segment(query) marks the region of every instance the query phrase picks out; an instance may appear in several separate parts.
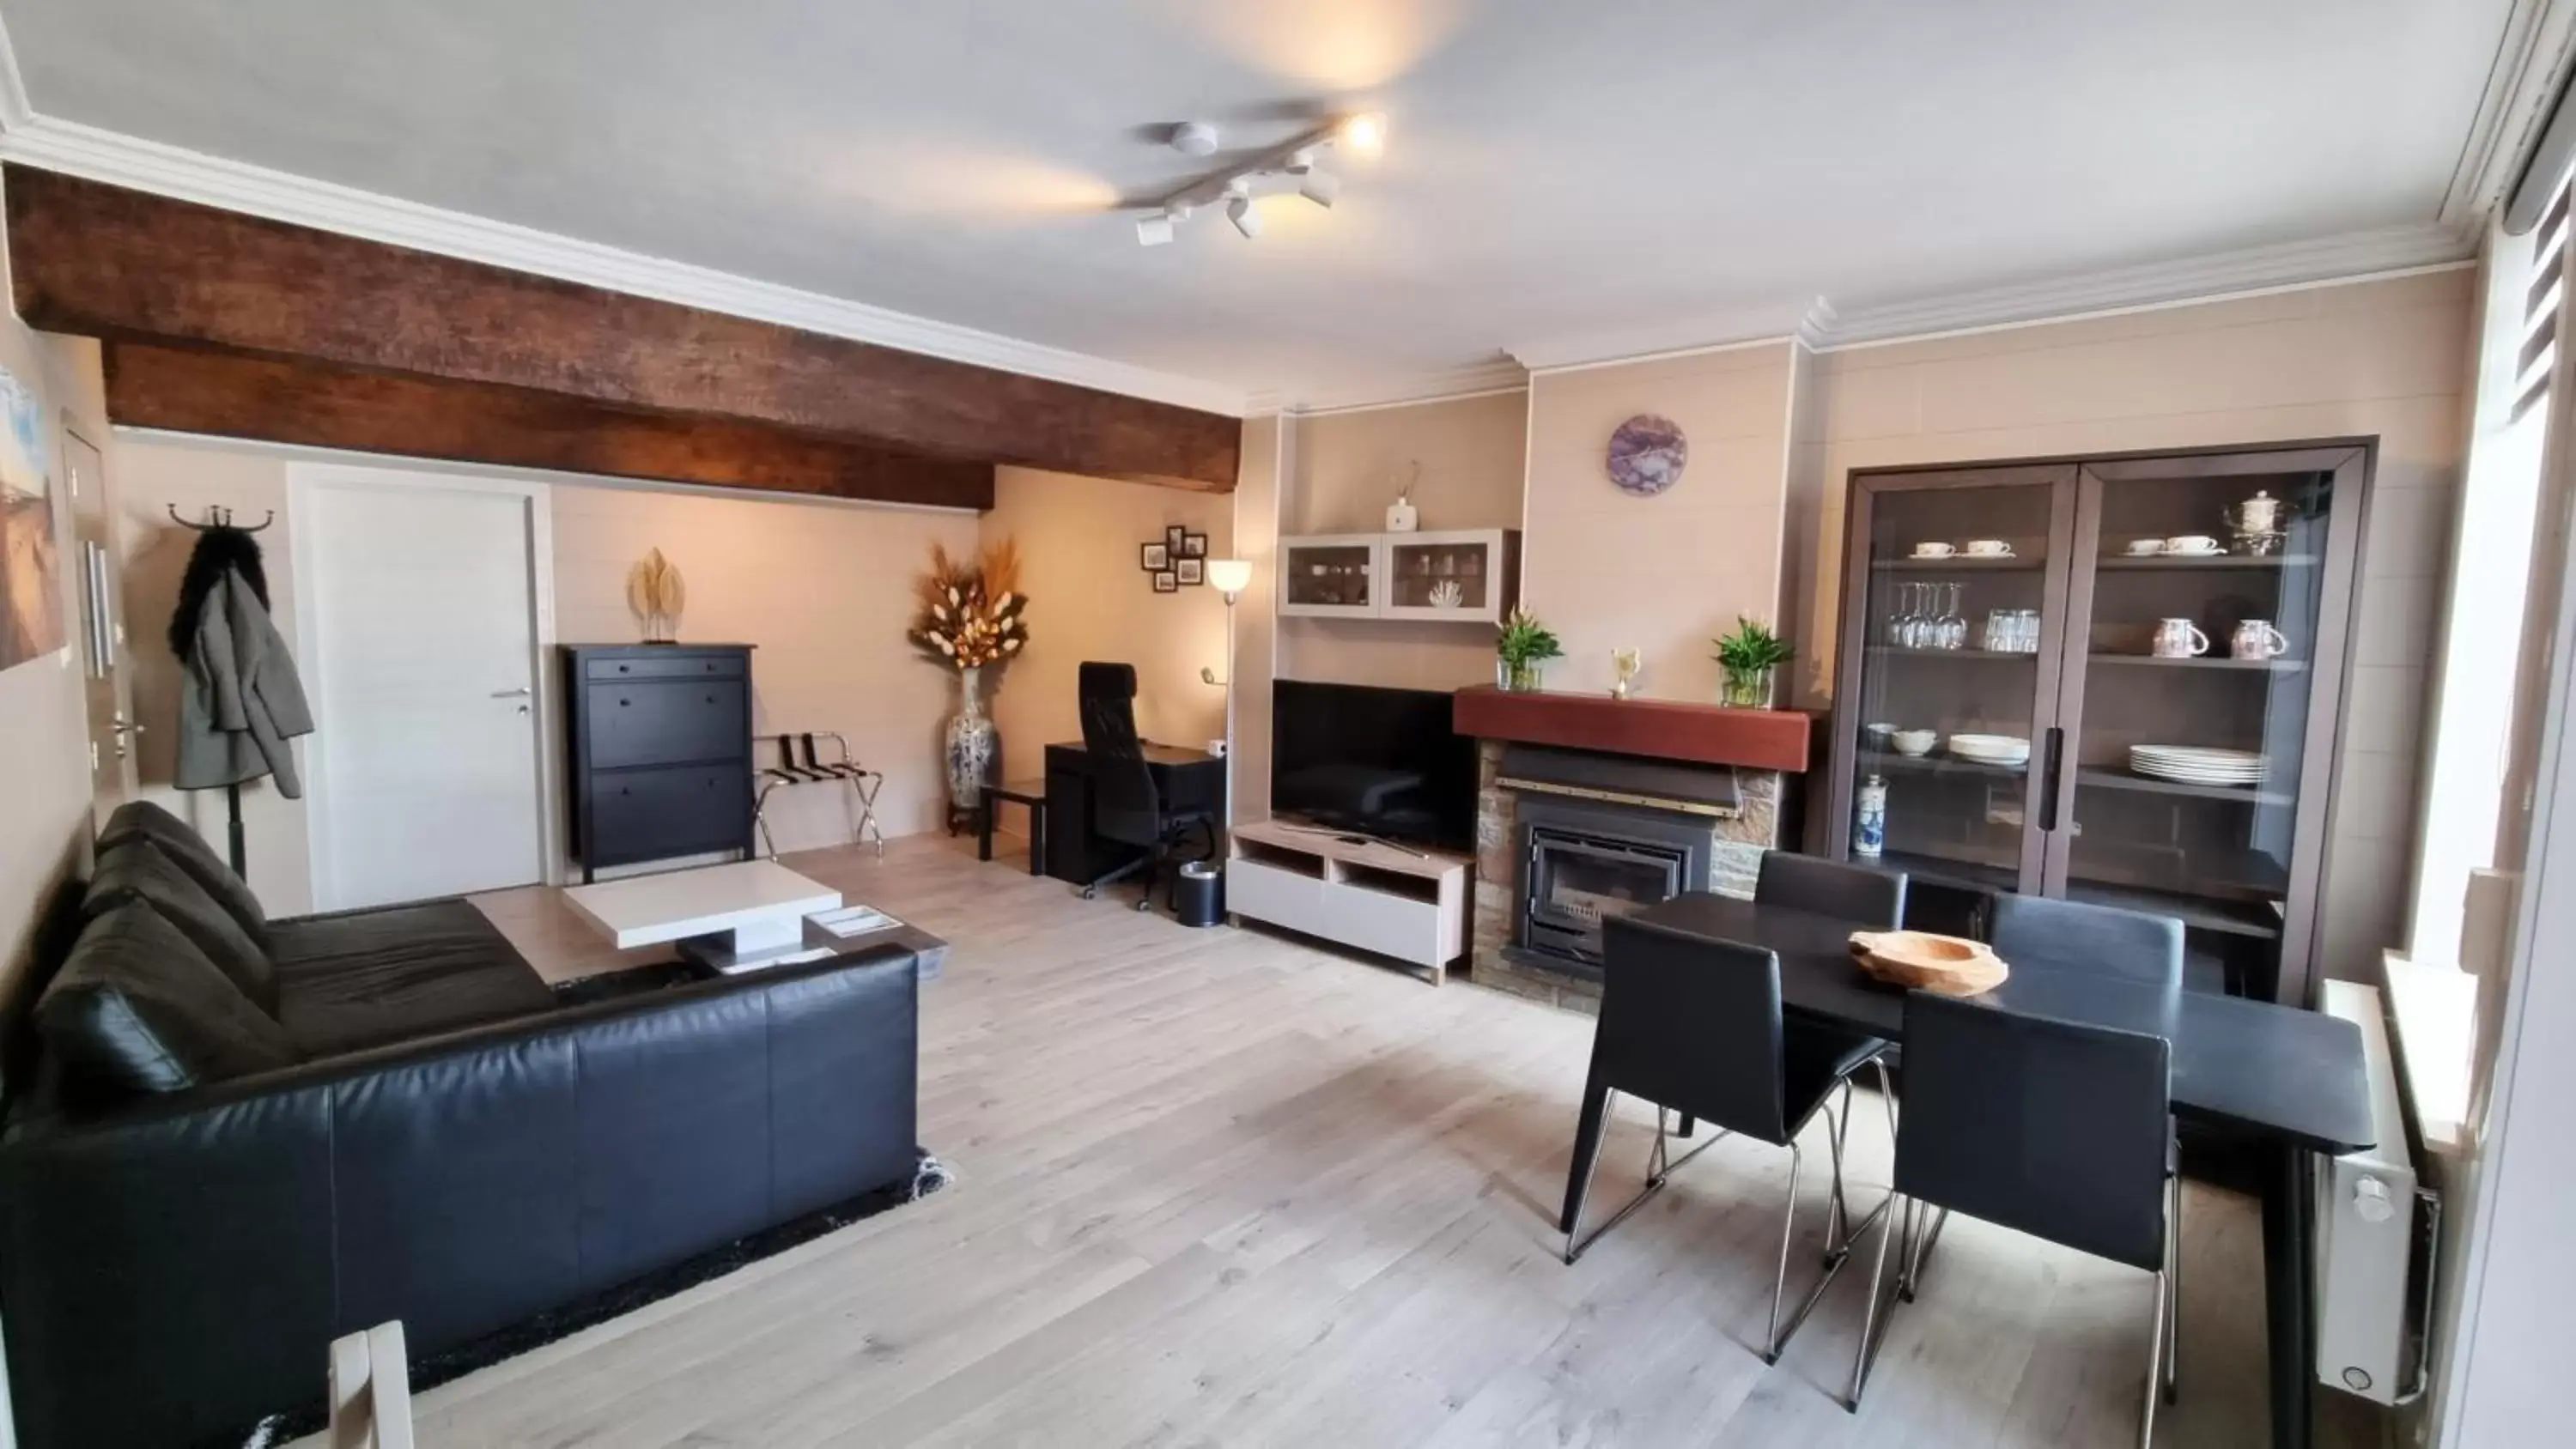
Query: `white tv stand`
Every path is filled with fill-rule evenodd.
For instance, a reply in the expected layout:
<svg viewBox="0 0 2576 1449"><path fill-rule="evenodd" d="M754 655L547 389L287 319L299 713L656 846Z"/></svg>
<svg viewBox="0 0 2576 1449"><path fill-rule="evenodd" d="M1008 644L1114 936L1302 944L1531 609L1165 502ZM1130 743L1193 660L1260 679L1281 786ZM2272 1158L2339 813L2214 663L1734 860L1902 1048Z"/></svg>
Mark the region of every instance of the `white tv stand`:
<svg viewBox="0 0 2576 1449"><path fill-rule="evenodd" d="M1448 966L1465 953L1471 861L1466 857L1394 846L1275 821L1239 826L1232 833L1226 883L1228 912L1428 968L1434 985L1444 984Z"/></svg>

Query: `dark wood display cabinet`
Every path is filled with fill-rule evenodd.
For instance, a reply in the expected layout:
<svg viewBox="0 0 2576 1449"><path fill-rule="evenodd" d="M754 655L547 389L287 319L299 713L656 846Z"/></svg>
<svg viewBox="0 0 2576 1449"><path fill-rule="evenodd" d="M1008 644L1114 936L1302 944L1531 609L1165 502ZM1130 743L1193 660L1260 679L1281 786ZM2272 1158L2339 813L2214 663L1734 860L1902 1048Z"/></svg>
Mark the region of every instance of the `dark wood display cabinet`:
<svg viewBox="0 0 2576 1449"><path fill-rule="evenodd" d="M1869 860L1863 805L1879 817L1880 860L1926 886L1926 910L1987 890L2033 893L2172 914L2185 922L2198 985L2309 1005L2356 573L2374 444L2354 442L1851 474L1827 839L1836 857Z"/></svg>

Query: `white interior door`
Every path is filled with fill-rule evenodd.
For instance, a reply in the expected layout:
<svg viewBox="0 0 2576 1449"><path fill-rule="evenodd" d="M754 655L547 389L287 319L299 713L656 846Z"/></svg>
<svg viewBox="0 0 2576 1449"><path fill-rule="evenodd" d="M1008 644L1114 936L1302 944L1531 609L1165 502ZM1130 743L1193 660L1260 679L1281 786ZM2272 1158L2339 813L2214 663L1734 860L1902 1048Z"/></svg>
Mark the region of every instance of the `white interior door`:
<svg viewBox="0 0 2576 1449"><path fill-rule="evenodd" d="M349 909L534 883L542 878L535 587L536 499L525 491L495 491L435 478L383 482L337 472L303 479L294 521L313 635L310 678L316 721L312 776L316 900L321 909Z"/></svg>

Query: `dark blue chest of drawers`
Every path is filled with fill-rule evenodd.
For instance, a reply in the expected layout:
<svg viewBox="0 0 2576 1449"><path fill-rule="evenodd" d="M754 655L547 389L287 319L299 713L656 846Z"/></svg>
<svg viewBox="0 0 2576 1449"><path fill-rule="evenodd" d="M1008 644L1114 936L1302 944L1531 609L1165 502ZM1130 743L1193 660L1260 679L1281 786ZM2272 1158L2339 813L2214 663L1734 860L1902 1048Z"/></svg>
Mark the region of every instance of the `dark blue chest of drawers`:
<svg viewBox="0 0 2576 1449"><path fill-rule="evenodd" d="M568 817L572 849L588 882L600 868L731 849L752 855L751 645L571 645L560 646L567 731Z"/></svg>

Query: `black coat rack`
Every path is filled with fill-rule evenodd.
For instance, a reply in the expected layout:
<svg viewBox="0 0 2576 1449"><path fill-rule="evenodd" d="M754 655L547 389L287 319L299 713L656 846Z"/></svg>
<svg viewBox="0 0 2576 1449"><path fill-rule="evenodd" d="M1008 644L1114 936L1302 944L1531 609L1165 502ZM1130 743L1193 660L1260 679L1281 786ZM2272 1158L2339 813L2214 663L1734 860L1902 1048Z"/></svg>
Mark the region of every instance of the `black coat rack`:
<svg viewBox="0 0 2576 1449"><path fill-rule="evenodd" d="M235 875L247 880L245 839L241 804L241 787L239 781L225 785L228 814L228 863ZM234 524L232 508L217 505L207 507L205 523L192 523L180 516L174 504L165 505L172 521L181 527L200 533L219 528L232 528L245 533L254 533L265 530L274 523L275 511L269 509L260 524L246 527Z"/></svg>

